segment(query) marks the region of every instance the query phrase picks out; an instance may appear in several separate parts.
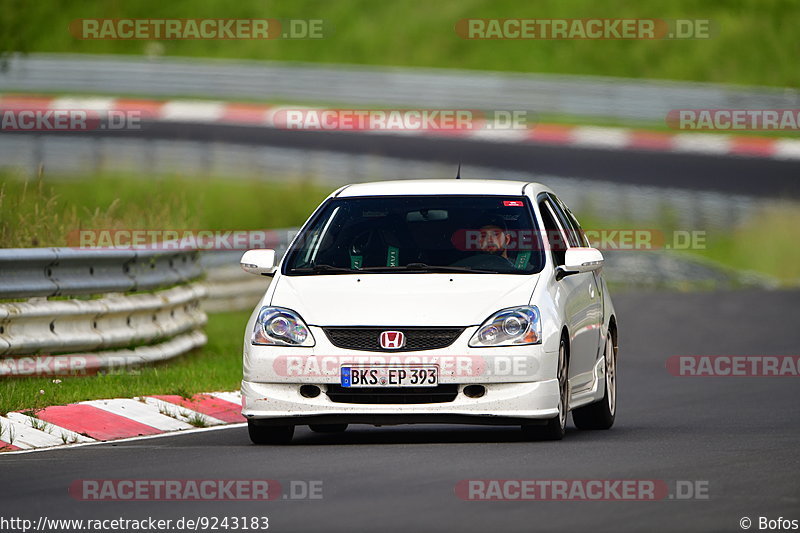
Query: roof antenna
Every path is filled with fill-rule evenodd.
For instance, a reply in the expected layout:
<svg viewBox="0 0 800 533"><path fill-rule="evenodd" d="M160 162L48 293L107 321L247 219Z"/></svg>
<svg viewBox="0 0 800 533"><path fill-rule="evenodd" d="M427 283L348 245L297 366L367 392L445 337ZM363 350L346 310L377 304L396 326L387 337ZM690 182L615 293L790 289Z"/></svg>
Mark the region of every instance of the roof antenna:
<svg viewBox="0 0 800 533"><path fill-rule="evenodd" d="M460 173L461 169L461 161L459 161L458 167L457 174L455 179L461 179Z"/></svg>

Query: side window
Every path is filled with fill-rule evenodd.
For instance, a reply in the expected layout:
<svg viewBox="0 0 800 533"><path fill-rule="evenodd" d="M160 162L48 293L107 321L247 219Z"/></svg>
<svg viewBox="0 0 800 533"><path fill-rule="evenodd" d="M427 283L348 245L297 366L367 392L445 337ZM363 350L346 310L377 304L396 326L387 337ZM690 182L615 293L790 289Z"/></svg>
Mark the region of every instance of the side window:
<svg viewBox="0 0 800 533"><path fill-rule="evenodd" d="M562 207L563 205L558 198L553 195L548 194L548 196L552 202L551 204L567 236L569 245L572 247L577 247L584 246L582 231L580 231L580 226L573 222L575 218L570 219Z"/></svg>
<svg viewBox="0 0 800 533"><path fill-rule="evenodd" d="M582 227L568 206L559 199L555 198L559 205L562 209L577 232L578 234L578 239L582 242L582 246L588 247L592 246Z"/></svg>
<svg viewBox="0 0 800 533"><path fill-rule="evenodd" d="M561 226L556 220L556 216L553 210L549 198L539 202L538 206L542 217L548 243L555 262L558 266L565 264L565 253L568 245Z"/></svg>

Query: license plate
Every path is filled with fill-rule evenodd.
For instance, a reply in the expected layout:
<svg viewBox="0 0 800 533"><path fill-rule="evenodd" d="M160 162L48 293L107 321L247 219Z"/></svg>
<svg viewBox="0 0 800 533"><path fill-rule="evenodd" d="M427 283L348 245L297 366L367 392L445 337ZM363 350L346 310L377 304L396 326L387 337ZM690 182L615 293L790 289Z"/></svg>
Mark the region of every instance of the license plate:
<svg viewBox="0 0 800 533"><path fill-rule="evenodd" d="M346 387L433 387L438 385L439 372L437 365L393 366L368 365L364 366L341 366L341 386Z"/></svg>

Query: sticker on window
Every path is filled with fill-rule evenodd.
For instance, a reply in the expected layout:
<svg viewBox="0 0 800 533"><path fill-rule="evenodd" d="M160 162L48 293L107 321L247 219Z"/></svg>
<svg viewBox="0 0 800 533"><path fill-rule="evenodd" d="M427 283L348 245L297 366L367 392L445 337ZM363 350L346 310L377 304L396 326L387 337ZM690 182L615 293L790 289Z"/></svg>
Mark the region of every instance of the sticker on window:
<svg viewBox="0 0 800 533"><path fill-rule="evenodd" d="M515 200L504 200L502 204L506 207L521 207L525 206L523 201Z"/></svg>

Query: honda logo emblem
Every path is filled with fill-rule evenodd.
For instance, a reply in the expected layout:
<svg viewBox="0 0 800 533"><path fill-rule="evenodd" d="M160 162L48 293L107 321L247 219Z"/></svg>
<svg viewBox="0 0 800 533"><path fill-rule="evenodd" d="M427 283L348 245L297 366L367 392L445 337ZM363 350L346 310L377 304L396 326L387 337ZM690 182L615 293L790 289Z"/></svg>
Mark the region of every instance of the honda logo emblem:
<svg viewBox="0 0 800 533"><path fill-rule="evenodd" d="M383 331L380 336L380 346L384 349L402 349L405 345L405 334L399 331Z"/></svg>

